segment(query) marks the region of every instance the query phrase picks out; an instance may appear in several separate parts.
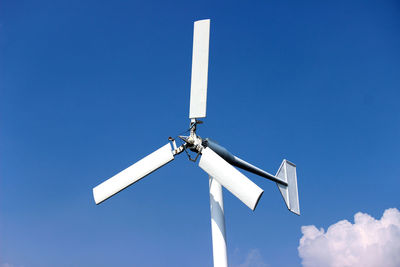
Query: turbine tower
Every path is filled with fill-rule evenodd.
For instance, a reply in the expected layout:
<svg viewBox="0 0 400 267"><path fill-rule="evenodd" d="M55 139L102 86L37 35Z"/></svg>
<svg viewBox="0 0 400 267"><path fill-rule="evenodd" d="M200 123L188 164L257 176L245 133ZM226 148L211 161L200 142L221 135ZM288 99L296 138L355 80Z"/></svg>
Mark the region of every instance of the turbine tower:
<svg viewBox="0 0 400 267"><path fill-rule="evenodd" d="M190 123L188 136L178 136L183 145L177 146L175 139L170 137L168 143L114 176L93 188L94 203L99 204L129 186L170 162L179 154L186 152L190 160L194 162L199 161L199 167L208 174L209 180L213 258L215 267L228 267L223 198L222 193L222 185L251 209L255 209L264 191L234 167L237 167L268 179L276 183L289 210L296 214L300 215L297 185L296 165L284 159L275 176L235 156L216 142L209 138L202 138L196 133L198 125L204 123L198 119L206 117L207 88L210 28L210 19L194 21L194 28L190 102L190 109L189 113Z"/></svg>

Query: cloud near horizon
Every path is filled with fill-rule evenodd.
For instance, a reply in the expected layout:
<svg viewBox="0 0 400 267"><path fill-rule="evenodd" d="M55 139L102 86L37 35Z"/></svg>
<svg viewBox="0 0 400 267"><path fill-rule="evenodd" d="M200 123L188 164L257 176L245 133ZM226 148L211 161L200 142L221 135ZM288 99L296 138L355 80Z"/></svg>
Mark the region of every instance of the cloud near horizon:
<svg viewBox="0 0 400 267"><path fill-rule="evenodd" d="M229 266L242 267L266 267L270 266L266 264L259 250L257 249L250 249L252 250L248 251L244 258L244 261L241 261L241 263L232 263L230 262ZM234 251L235 256L237 256L242 253L239 253L239 249L235 249L235 253ZM242 257L244 255L240 255L242 259Z"/></svg>
<svg viewBox="0 0 400 267"><path fill-rule="evenodd" d="M252 249L247 255L245 261L241 264L237 266L239 267L266 267L268 266L264 261L259 250L257 249Z"/></svg>
<svg viewBox="0 0 400 267"><path fill-rule="evenodd" d="M306 267L318 267L322 266L329 267L376 267L380 266L391 267L396 267L400 266L400 212L397 208L386 209L380 220L375 219L368 214L359 212L354 217L354 225L345 219L330 226L325 233L324 228L318 229L313 225L301 227L302 235L298 249L299 255L302 259L302 265Z"/></svg>

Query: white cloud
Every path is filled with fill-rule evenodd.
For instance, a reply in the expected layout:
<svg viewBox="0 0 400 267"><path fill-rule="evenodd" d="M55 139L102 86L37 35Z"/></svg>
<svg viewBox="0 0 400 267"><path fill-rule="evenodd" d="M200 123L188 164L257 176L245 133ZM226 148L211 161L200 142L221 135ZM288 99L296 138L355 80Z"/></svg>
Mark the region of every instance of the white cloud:
<svg viewBox="0 0 400 267"><path fill-rule="evenodd" d="M303 234L298 249L299 255L302 259L302 265L306 267L357 267L361 266L366 267L400 267L400 212L395 208L391 208L386 210L379 221L367 214L359 212L354 216L354 225L345 219L330 226L325 233L322 227L319 231L314 225L308 226L303 226L301 230Z"/></svg>
<svg viewBox="0 0 400 267"><path fill-rule="evenodd" d="M16 266L18 265L16 265L4 262L2 263L0 263L0 267L24 267L20 265Z"/></svg>
<svg viewBox="0 0 400 267"><path fill-rule="evenodd" d="M245 261L237 266L238 267L266 267L268 266L264 261L258 249L254 249L250 250L246 257Z"/></svg>

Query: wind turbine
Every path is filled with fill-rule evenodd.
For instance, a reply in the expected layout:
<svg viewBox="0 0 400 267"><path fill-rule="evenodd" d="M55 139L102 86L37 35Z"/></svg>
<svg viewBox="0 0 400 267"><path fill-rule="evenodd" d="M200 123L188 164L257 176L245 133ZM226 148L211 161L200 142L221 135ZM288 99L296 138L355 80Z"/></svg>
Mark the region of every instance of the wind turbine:
<svg viewBox="0 0 400 267"><path fill-rule="evenodd" d="M178 136L183 144L178 147L174 138L170 138L167 144L92 189L95 203L99 204L173 160L179 154L185 151L188 155L190 160L196 162L199 157L199 165L209 176L211 220L214 267L224 267L228 266L226 247L224 211L222 192L222 185L251 209L255 209L262 194L263 190L235 168L233 166L243 169L268 179L276 183L289 210L296 214L300 215L297 185L296 165L286 160L283 161L275 176L231 154L228 150L209 138L201 138L196 132L198 125L203 122L197 119L206 117L207 88L209 45L210 19L194 21L194 29L191 82L190 107L189 117L190 119L189 136ZM189 151L195 152L196 156L191 158Z"/></svg>

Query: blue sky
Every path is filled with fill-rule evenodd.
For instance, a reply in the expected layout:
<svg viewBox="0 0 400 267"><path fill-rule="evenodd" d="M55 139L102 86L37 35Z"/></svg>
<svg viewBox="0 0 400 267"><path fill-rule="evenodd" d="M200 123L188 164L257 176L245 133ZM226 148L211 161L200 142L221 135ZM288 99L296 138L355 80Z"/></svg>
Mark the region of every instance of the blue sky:
<svg viewBox="0 0 400 267"><path fill-rule="evenodd" d="M213 138L238 156L272 173L276 172L283 157L297 164L301 217L288 212L275 184L260 177L244 173L266 191L254 213L228 192L224 190L229 262L239 267L254 250L261 261L272 266L299 266L301 261L297 250L303 224L325 227L342 219L350 220L358 210L379 218L386 208L399 207L400 166L398 162L400 123L400 4L395 1L233 1L226 2L81 1L4 1L0 9L0 263L21 266L210 266L212 261L208 187L208 176L182 154L171 163L100 205L95 205L92 196L93 187L166 143L168 138L188 128L188 121L193 20L211 18L211 28L207 118L197 131L200 136Z"/></svg>

